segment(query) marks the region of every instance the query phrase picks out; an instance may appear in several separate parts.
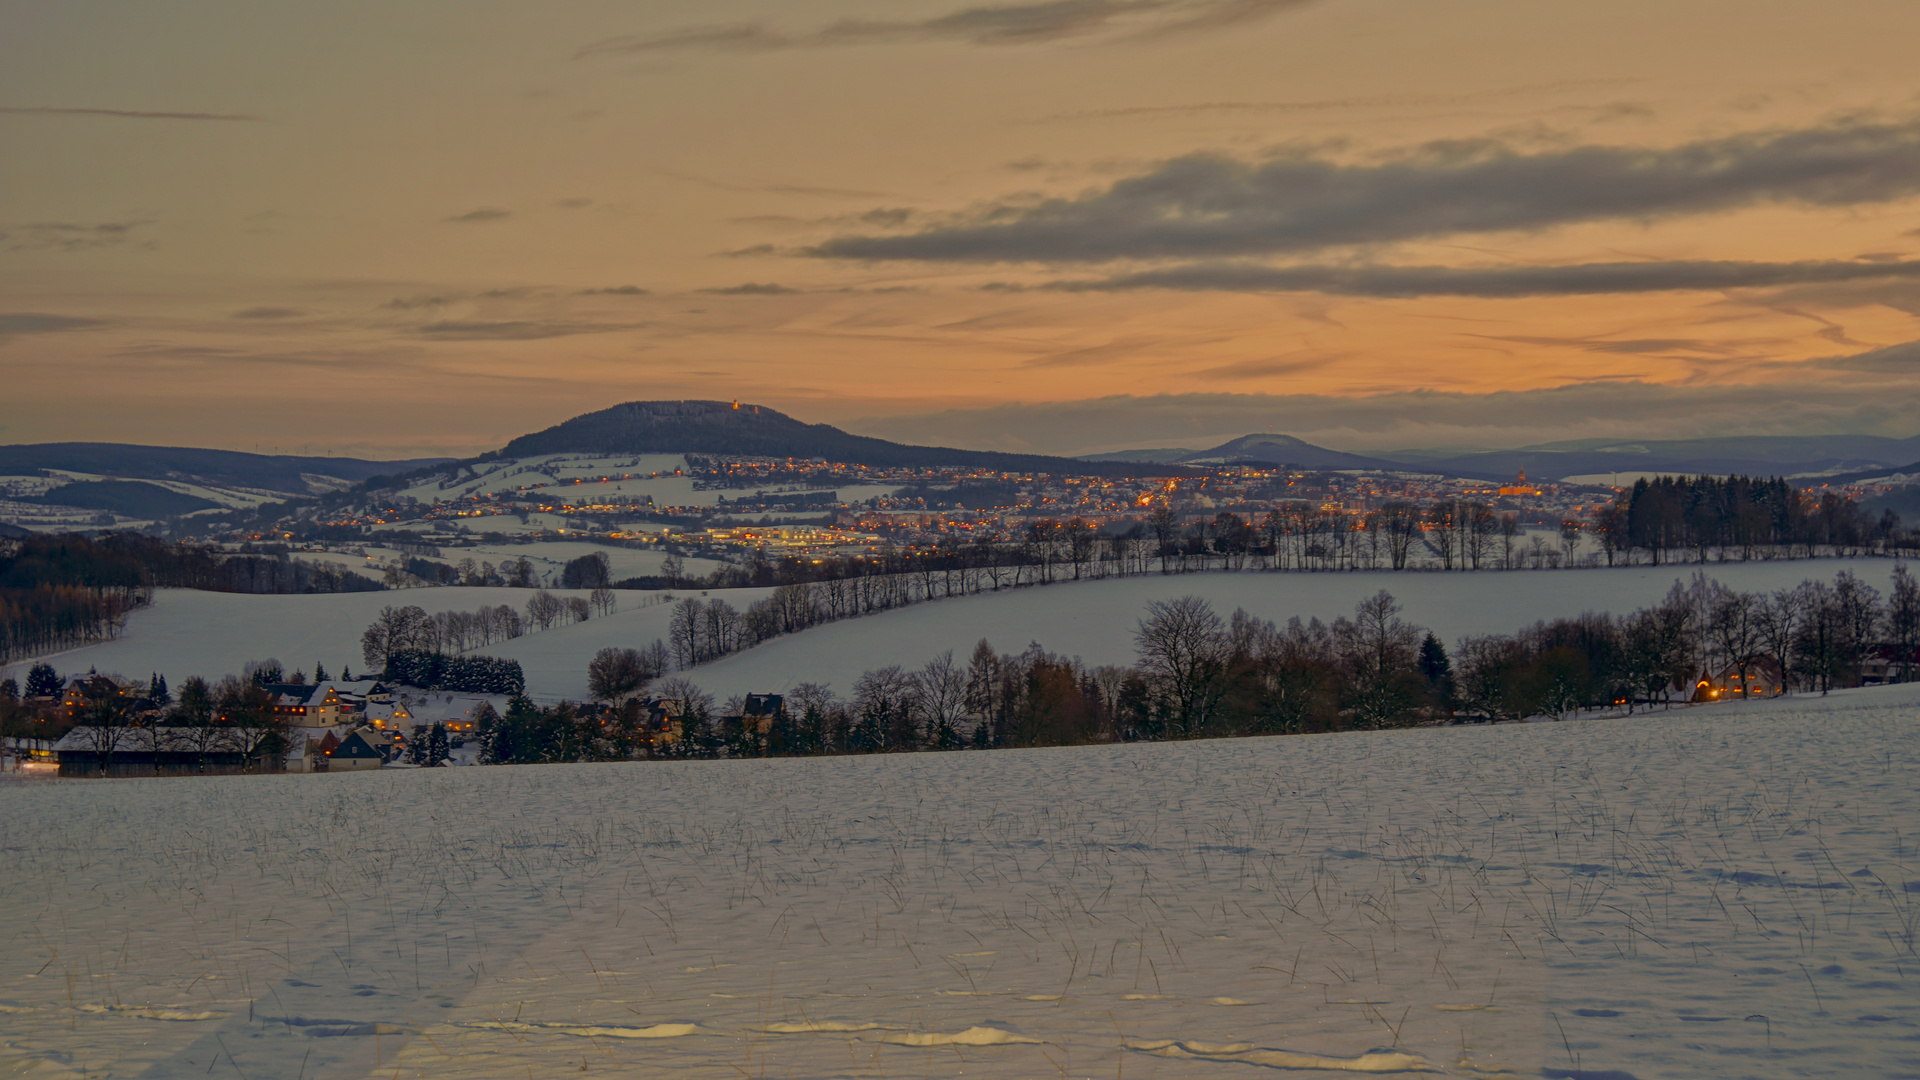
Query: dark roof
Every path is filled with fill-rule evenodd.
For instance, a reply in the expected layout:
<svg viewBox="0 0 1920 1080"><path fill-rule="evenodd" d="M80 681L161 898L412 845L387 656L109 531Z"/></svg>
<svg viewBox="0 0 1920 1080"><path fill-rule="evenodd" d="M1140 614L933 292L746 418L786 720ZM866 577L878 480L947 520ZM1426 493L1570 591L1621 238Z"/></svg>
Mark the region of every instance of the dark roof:
<svg viewBox="0 0 1920 1080"><path fill-rule="evenodd" d="M331 757L338 758L361 759L379 758L384 759L385 755L367 741L359 732L355 732L342 741L332 752Z"/></svg>

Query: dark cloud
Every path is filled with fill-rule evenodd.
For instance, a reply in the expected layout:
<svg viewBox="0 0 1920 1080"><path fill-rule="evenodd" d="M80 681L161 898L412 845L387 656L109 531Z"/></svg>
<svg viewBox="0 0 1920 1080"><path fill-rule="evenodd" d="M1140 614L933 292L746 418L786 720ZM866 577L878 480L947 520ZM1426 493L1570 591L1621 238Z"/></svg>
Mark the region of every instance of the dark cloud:
<svg viewBox="0 0 1920 1080"><path fill-rule="evenodd" d="M82 116L148 120L265 122L266 118L254 115L195 112L171 112L89 108L53 107L0 107L0 114L64 116Z"/></svg>
<svg viewBox="0 0 1920 1080"><path fill-rule="evenodd" d="M140 221L95 223L47 222L10 226L6 232L0 232L0 242L10 250L80 250L121 245L132 239L133 231L145 223Z"/></svg>
<svg viewBox="0 0 1920 1080"><path fill-rule="evenodd" d="M584 197L577 197L573 198L565 198L554 201L557 207L568 209L575 209L584 208L592 205L592 200Z"/></svg>
<svg viewBox="0 0 1920 1080"><path fill-rule="evenodd" d="M780 295L797 293L799 290L783 286L776 283L764 283L748 282L735 286L720 288L711 288L699 290L701 292L722 295Z"/></svg>
<svg viewBox="0 0 1920 1080"><path fill-rule="evenodd" d="M39 313L0 313L0 341L13 336L33 334L59 333L92 329L106 325L104 321L87 318Z"/></svg>
<svg viewBox="0 0 1920 1080"><path fill-rule="evenodd" d="M454 223L483 223L501 220L513 216L510 210L488 207L482 207L460 214L447 217L444 221Z"/></svg>
<svg viewBox="0 0 1920 1080"><path fill-rule="evenodd" d="M579 290L578 295L605 295L628 296L640 296L649 294L649 290L631 285L613 287L593 288Z"/></svg>
<svg viewBox="0 0 1920 1080"><path fill-rule="evenodd" d="M1846 371L1886 373L1906 375L1920 374L1920 342L1908 342L1851 355L1829 358L1817 362L1817 366Z"/></svg>
<svg viewBox="0 0 1920 1080"><path fill-rule="evenodd" d="M812 31L788 33L757 23L687 27L656 34L621 35L592 43L576 51L575 58L688 50L753 52L897 42L948 41L983 46L1037 44L1106 33L1134 41L1219 29L1263 19L1312 0L1044 0L1033 3L971 7L923 20L843 20Z"/></svg>
<svg viewBox="0 0 1920 1080"><path fill-rule="evenodd" d="M851 235L829 240L810 253L835 258L994 262L1080 262L1136 258L1214 258L1280 254L1471 233L1538 230L1585 221L1658 218L1723 211L1771 202L1842 208L1920 195L1920 121L1878 123L1853 121L1800 130L1751 133L1666 147L1580 146L1528 153L1497 139L1438 141L1374 162L1343 163L1310 151L1293 151L1260 163L1205 154L1176 158L1096 192L1032 204L1005 203L953 223L903 235Z"/></svg>
<svg viewBox="0 0 1920 1080"><path fill-rule="evenodd" d="M721 253L728 257L755 257L771 255L775 253L775 246L769 243L762 243Z"/></svg>
<svg viewBox="0 0 1920 1080"><path fill-rule="evenodd" d="M841 426L858 433L923 444L1070 454L1144 446L1197 445L1248 433L1269 431L1319 439L1350 451L1381 450L1410 445L1517 445L1592 435L1624 439L1766 434L1880 433L1904 437L1912 434L1915 410L1920 408L1920 386L1904 382L1871 390L1834 374L1824 379L1733 386L1719 380L1690 385L1655 384L1636 380L1597 380L1559 388L1489 393L1463 393L1413 389L1365 396L1201 393L1109 397L1068 402L1024 404L850 421ZM1919 343L1864 355L1872 371L1920 372ZM1863 357L1811 362L1810 367L1840 366Z"/></svg>
<svg viewBox="0 0 1920 1080"><path fill-rule="evenodd" d="M298 317L304 315L304 311L285 307L264 306L245 309L237 312L232 316L237 319L252 320L278 320Z"/></svg>
<svg viewBox="0 0 1920 1080"><path fill-rule="evenodd" d="M1469 267L1360 265L1314 265L1279 267L1241 263L1205 263L1138 272L1100 280L1057 282L1042 287L1067 291L1105 291L1149 288L1192 291L1307 292L1382 298L1441 296L1500 298L1758 288L1813 284L1920 279L1920 262L1807 261L1774 263L1723 261L1670 261L1574 264L1558 266ZM1016 289L1009 283L992 283L981 288Z"/></svg>
<svg viewBox="0 0 1920 1080"><path fill-rule="evenodd" d="M383 304L382 308L397 310L413 310L417 309L444 306L453 302L456 297L446 296L415 296L413 297L397 297Z"/></svg>
<svg viewBox="0 0 1920 1080"><path fill-rule="evenodd" d="M478 321L474 320L444 320L417 327L415 333L425 337L442 340L537 340L580 335L612 332L635 328L630 324L607 324L541 320Z"/></svg>

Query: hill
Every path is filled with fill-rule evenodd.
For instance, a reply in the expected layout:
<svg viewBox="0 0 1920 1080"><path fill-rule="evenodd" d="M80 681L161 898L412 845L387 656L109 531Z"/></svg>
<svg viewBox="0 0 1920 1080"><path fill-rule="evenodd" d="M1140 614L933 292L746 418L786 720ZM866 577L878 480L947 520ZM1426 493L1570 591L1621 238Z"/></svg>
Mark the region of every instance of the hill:
<svg viewBox="0 0 1920 1080"><path fill-rule="evenodd" d="M0 445L0 475L31 476L48 469L125 480L162 480L215 486L257 489L288 495L310 495L386 473L400 472L445 460L440 458L385 462L343 457L310 457L256 454L210 449L79 442Z"/></svg>
<svg viewBox="0 0 1920 1080"><path fill-rule="evenodd" d="M1876 436L1738 436L1687 440L1580 440L1465 454L1434 454L1416 450L1385 452L1378 456L1430 471L1470 476L1510 476L1521 470L1539 479L1650 473L1706 475L1814 476L1831 474L1878 475L1920 457L1920 437L1903 440Z"/></svg>
<svg viewBox="0 0 1920 1080"><path fill-rule="evenodd" d="M911 445L851 434L826 424L808 424L767 407L717 401L630 402L576 417L542 431L520 437L481 459L522 458L555 453L615 454L686 453L785 458L818 458L836 462L884 467L975 467L1013 472L1100 475L1181 475L1191 471L1179 465L1083 461L1066 458Z"/></svg>
<svg viewBox="0 0 1920 1080"><path fill-rule="evenodd" d="M1374 469L1397 470L1405 467L1393 462L1324 448L1287 435L1266 433L1243 436L1208 450L1189 454L1177 460L1191 464L1265 464L1313 469Z"/></svg>

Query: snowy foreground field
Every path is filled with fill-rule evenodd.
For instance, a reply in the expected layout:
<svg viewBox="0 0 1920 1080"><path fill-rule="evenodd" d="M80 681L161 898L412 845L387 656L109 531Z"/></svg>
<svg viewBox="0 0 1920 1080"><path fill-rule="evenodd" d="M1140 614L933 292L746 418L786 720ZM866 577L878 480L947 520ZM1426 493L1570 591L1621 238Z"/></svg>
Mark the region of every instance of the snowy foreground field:
<svg viewBox="0 0 1920 1080"><path fill-rule="evenodd" d="M1192 594L1207 598L1223 616L1240 607L1269 620L1350 615L1356 603L1384 588L1402 600L1407 620L1430 628L1449 644L1468 634L1510 633L1538 620L1599 610L1622 614L1659 601L1673 584L1700 567L1676 566L1499 573L1213 573L1069 582L942 600L829 624L768 642L688 673L721 700L738 693L785 691L810 680L847 694L863 671L896 663L914 668L948 649L963 658L983 636L1002 651L1021 651L1031 641L1094 665L1134 662L1133 630L1149 602ZM238 673L247 660L275 657L291 668L361 669L359 636L384 605L419 604L431 613L505 603L524 609L529 590L449 587L337 595L257 596L161 589L152 608L135 614L121 639L48 658L63 673L96 668L141 679L158 670L177 685L186 676ZM533 699L586 698L586 665L597 650L610 645L639 647L667 637L670 608L656 592L620 591L618 613L474 650L521 661ZM1884 593L1894 564L1884 559L1818 560L1708 564L1704 570L1736 590L1774 590L1848 569ZM741 611L770 592L766 588L672 594L723 598ZM0 670L21 679L33 659Z"/></svg>
<svg viewBox="0 0 1920 1080"><path fill-rule="evenodd" d="M1895 688L1588 722L1110 747L828 759L486 768L191 780L1 781L0 1075L118 1077L545 1077L574 1072L677 1077L1196 1077L1346 1071L1606 1078L1920 1075L1919 693Z"/></svg>

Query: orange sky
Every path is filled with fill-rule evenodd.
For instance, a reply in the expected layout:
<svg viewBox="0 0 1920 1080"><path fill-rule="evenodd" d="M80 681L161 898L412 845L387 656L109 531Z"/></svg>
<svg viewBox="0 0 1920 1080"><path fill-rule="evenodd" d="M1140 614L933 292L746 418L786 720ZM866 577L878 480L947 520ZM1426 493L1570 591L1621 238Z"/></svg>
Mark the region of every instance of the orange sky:
<svg viewBox="0 0 1920 1080"><path fill-rule="evenodd" d="M1037 3L459 3L309 5L8 3L0 18L0 441L133 441L381 456L472 452L619 399L735 396L886 437L1062 452L1181 445L1271 428L1346 449L1519 444L1588 436L1919 431L1920 99L1909 56L1920 16L1911 0L1553 3L1530 0L1047 0Z"/></svg>

